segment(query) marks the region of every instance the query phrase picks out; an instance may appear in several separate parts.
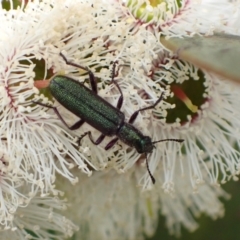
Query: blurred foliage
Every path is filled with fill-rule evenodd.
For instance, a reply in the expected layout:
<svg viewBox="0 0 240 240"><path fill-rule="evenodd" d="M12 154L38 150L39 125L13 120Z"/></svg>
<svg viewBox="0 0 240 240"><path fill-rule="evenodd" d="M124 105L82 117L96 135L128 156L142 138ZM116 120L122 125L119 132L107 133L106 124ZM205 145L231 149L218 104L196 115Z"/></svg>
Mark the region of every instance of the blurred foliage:
<svg viewBox="0 0 240 240"><path fill-rule="evenodd" d="M4 9L9 10L10 8L10 4L9 0L3 0L2 2L2 6ZM12 0L14 9L18 9L16 8L21 5L21 1L17 0Z"/></svg>
<svg viewBox="0 0 240 240"><path fill-rule="evenodd" d="M169 235L167 228L163 226L165 226L165 219L161 216L160 218L159 227L154 237L150 238L146 238L146 240L206 240L210 240L214 239L221 240L233 240L240 239L240 181L234 182L232 181L222 186L232 197L229 201L224 201L225 209L225 215L223 218L215 220L215 221L206 216L205 215L196 220L199 224L199 228L195 232L191 233L184 229L182 231L182 236L179 238L174 237Z"/></svg>
<svg viewBox="0 0 240 240"><path fill-rule="evenodd" d="M225 208L225 216L216 220L213 220L207 216L204 215L197 219L196 220L200 227L194 232L190 232L183 228L181 237L178 238L173 236L170 236L167 227L165 227L165 218L162 216L160 216L160 219L156 233L152 238L145 238L145 240L206 240L210 240L214 239L221 240L235 240L240 239L240 181L235 182L231 181L224 185L223 186L224 190L231 194L232 198L227 201L223 200ZM72 236L71 240L76 240L76 236ZM83 240L89 240L88 238ZM125 240L123 239L117 239L120 240Z"/></svg>
<svg viewBox="0 0 240 240"><path fill-rule="evenodd" d="M187 61L200 68L217 74L227 80L231 80L240 83L240 70L239 66L240 58L240 36L232 35L221 33L216 33L213 35L205 36L201 36L195 35L195 36L179 38L180 37L174 37L169 39L162 37L161 42L169 49L179 57L177 58Z"/></svg>

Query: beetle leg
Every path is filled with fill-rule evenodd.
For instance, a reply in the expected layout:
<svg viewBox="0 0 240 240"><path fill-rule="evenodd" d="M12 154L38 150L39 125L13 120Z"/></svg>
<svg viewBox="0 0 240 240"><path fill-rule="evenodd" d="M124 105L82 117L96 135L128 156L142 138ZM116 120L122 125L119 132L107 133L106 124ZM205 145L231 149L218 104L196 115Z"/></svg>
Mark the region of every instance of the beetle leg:
<svg viewBox="0 0 240 240"><path fill-rule="evenodd" d="M71 66L79 68L84 70L88 73L91 87L93 92L97 94L97 86L96 82L95 77L92 71L86 67L84 67L78 64L74 63L70 61L60 52L60 56L62 57L66 64Z"/></svg>
<svg viewBox="0 0 240 240"><path fill-rule="evenodd" d="M84 119L81 119L78 121L70 127L69 128L70 130L74 130L78 129L82 126L85 121Z"/></svg>
<svg viewBox="0 0 240 240"><path fill-rule="evenodd" d="M121 109L123 102L123 94L121 89L118 83L114 80L116 72L116 62L114 62L113 65L111 78L111 82L117 87L120 93L120 98L119 96L118 102L116 107L117 109Z"/></svg>
<svg viewBox="0 0 240 240"><path fill-rule="evenodd" d="M68 125L59 112L57 108L40 102L31 101L34 103L42 106L45 107L53 109L55 113L61 121L67 128L71 130L75 130L81 127L85 121L84 119L81 119L75 123L71 126Z"/></svg>
<svg viewBox="0 0 240 240"><path fill-rule="evenodd" d="M107 150L114 146L118 140L118 138L116 138L112 139L105 147L105 150Z"/></svg>
<svg viewBox="0 0 240 240"><path fill-rule="evenodd" d="M86 132L82 135L80 136L78 142L80 146L81 139L82 140L87 134L89 137L89 138L94 145L98 145L104 140L105 136L106 135L102 134L97 138L98 139L94 141L92 137L91 131L88 131Z"/></svg>
<svg viewBox="0 0 240 240"><path fill-rule="evenodd" d="M139 113L139 112L144 111L146 110L155 108L156 105L162 100L163 96L164 93L162 93L158 100L152 105L138 110L134 112L131 116L129 120L129 123L132 124L136 119Z"/></svg>

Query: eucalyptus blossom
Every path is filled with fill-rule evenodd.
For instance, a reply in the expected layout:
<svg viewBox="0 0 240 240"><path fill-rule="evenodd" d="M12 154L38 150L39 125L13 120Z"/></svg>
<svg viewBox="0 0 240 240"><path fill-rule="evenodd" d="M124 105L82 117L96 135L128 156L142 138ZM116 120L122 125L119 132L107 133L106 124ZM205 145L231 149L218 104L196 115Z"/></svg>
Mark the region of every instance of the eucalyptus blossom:
<svg viewBox="0 0 240 240"><path fill-rule="evenodd" d="M238 99L239 86L234 86L213 75L179 59L177 53L172 53L163 46L160 37L190 37L196 34L203 36L212 34L217 31L237 34L239 30L237 23L239 11L235 1L221 1L219 5L214 1L139 1L134 0L124 1L90 1L44 0L40 1L23 2L19 8L13 10L13 1L9 11L0 9L1 32L0 43L0 105L1 111L0 140L1 152L0 171L3 179L1 187L1 205L0 220L5 231L21 225L15 222L18 212L28 208L37 196L44 200L48 195L50 200L65 191L72 206L68 214L80 228L79 236L86 236L90 239L98 233L99 239L142 239L144 234L152 235L156 229L159 210L166 218L167 225L171 233L179 235L182 225L192 231L196 229L197 224L194 218L203 212L213 218L222 216L224 211L219 198L228 196L219 185L231 179L237 179L239 172L239 121L240 117ZM116 65L114 78L123 93L124 103L121 109L127 122L135 111L154 104L162 94L163 99L153 110L141 111L134 123L135 127L154 142L163 139L185 139L182 144L172 141L156 144L151 154L141 156L136 150L120 141L106 152L104 148L111 138L106 137L102 143L96 146L85 136L79 144L78 138L86 131L90 131L96 140L100 133L85 123L80 129L73 131L66 127L51 106L55 106L68 125L74 124L79 118L59 104L43 86L47 86L55 74L62 74L70 77L90 88L88 72L67 64L60 55L61 53L70 61L89 69L95 76L99 95L115 106L120 96L119 90L111 83L114 61ZM16 228L18 236L24 237L31 225L23 225L25 229ZM48 229L39 223L40 228L33 228L37 233L39 229L46 229L36 235L41 239ZM62 239L71 235L76 228L69 222L71 234L61 235ZM57 220L49 227L54 231ZM150 173L156 180L156 185L151 180ZM33 220L29 224L38 225ZM131 224L127 225L129 215ZM23 190L26 184L28 191ZM36 208L42 206L39 202Z"/></svg>

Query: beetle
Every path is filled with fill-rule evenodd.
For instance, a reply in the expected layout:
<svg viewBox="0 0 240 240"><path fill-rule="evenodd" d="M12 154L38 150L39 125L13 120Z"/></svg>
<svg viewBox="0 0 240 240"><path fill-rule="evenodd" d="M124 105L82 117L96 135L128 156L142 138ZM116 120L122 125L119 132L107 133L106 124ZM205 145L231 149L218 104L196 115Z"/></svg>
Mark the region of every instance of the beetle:
<svg viewBox="0 0 240 240"><path fill-rule="evenodd" d="M47 105L40 102L33 102L45 107L52 108L64 125L71 130L75 130L81 127L86 122L101 133L99 137L95 140L94 140L90 131L85 132L79 139L79 145L82 138L88 135L92 143L96 145L100 144L106 136L116 136L105 146L105 150L110 149L119 140L131 147L134 147L139 154L145 154L148 173L153 183L155 183L155 179L150 171L147 158L147 154L151 153L155 147L156 142L171 141L182 142L185 140L179 139L166 139L155 141L153 142L149 136L145 136L142 132L132 125L140 112L154 108L163 98L163 92L154 104L140 109L136 111L131 115L129 120L126 123L124 113L120 110L123 103L123 94L121 89L117 82L114 80L115 74L116 62L113 63L113 66L111 78L111 82L117 87L120 94L116 108L97 94L97 84L93 72L87 68L70 61L60 52L60 55L68 66L69 65L85 70L88 73L91 89L88 88L81 83L69 77L62 75L57 75L52 78L49 85L49 89L53 97L63 106L81 119L71 126L69 126L60 114L56 107Z"/></svg>

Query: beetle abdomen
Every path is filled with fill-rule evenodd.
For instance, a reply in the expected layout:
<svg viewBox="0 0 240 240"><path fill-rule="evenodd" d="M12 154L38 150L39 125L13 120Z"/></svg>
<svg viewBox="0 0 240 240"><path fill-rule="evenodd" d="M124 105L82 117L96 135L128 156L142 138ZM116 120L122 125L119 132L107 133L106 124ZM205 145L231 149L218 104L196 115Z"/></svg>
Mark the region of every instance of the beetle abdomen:
<svg viewBox="0 0 240 240"><path fill-rule="evenodd" d="M75 80L65 76L58 75L53 78L50 83L49 87L52 94L54 98L66 108L77 116L85 120L86 124L87 123L104 134L110 136L114 135L117 133L119 126L121 126L124 121L124 114L105 100L86 87Z"/></svg>

